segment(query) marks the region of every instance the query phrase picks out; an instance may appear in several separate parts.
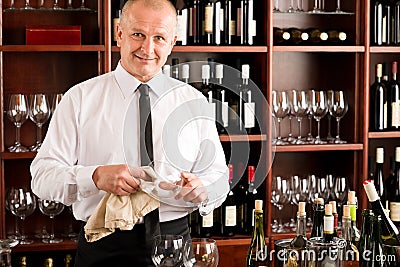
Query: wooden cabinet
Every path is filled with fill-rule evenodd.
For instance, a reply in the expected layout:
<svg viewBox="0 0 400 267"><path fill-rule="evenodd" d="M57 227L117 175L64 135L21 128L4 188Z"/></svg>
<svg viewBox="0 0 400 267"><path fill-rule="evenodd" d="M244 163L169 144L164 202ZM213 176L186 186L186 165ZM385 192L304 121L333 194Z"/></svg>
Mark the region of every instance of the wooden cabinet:
<svg viewBox="0 0 400 267"><path fill-rule="evenodd" d="M274 124L265 118L266 135L250 135L249 140L252 151L250 160L266 169L266 179L262 189L265 194L265 223L267 236L274 236L272 240L288 237L294 234L277 234L272 231L271 224L278 215L278 211L271 203L271 188L274 177L283 176L316 174L321 175L348 176L351 188L356 190L361 204L359 211L368 206L361 182L367 177L367 155L373 155L375 147L383 144L390 152L399 144L400 132L390 132L378 133L369 131L369 88L374 78L374 67L377 62L396 60L400 47L376 47L370 45L370 1L355 0L342 2L346 14L273 13L273 1L255 1L258 37L259 43L255 46L176 46L168 61L177 56L181 62L214 58L219 62L233 66L237 58L251 65L251 76L267 100L271 99L272 90L305 89L344 90L349 102L349 110L341 122L341 137L346 140L346 144L272 146L270 142ZM9 10L10 1L1 1L1 43L0 48L1 92L1 109L4 113L8 104L8 96L12 93L44 93L48 94L63 93L74 84L114 69L119 59L119 49L111 44L111 4L113 0L85 0L86 6L91 9L85 11L23 10ZM7 149L15 140L15 127L5 115L0 118L1 143L0 202L0 239L15 231L15 217L6 210L5 197L7 189L12 186L30 187L29 166L36 153L10 153ZM314 27L325 29L341 29L347 31L349 42L344 46L278 46L273 44L273 27L295 27L303 29ZM25 45L25 25L81 25L82 45ZM221 266L232 266L236 261L227 250L239 247L243 254L250 241L250 237L238 237L219 241L221 248ZM31 252L72 251L77 247L74 242L68 241L58 244L47 245L38 241L33 244L17 246L14 251L24 253ZM50 220L36 210L26 221L26 232L31 234L39 232ZM21 132L21 142L28 146L36 142L35 125L29 120L24 123ZM79 230L80 224L72 220L67 209L57 219L57 232L64 232L71 221L75 230ZM220 136L223 143L247 141L243 136ZM294 216L295 208L287 207L279 215L286 219ZM285 119L282 123L282 133L287 135L290 123ZM321 127L321 135L326 136L327 124L324 118ZM15 0L15 7L23 7L25 3L21 0ZM306 134L309 129L305 119L302 134ZM50 8L54 2L45 0L45 6ZM59 0L61 7L67 6L67 0ZM33 7L38 8L39 1L30 1ZM293 132L297 133L297 123L293 122ZM80 1L73 0L74 7L79 7ZM273 157L272 168L268 171L269 162ZM306 10L312 9L304 3ZM315 122L312 130L315 135Z"/></svg>

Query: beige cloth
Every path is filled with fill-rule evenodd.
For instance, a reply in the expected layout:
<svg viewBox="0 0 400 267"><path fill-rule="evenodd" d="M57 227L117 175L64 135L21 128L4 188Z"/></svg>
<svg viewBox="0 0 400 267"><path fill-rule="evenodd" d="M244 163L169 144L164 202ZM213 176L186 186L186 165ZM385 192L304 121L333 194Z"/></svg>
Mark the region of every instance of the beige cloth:
<svg viewBox="0 0 400 267"><path fill-rule="evenodd" d="M115 232L115 229L126 230L132 230L139 218L144 216L159 207L160 205L159 201L155 199L143 191L138 191L128 196L120 196L108 193L104 196L92 215L88 220L84 228L86 240L89 242L93 242L98 240ZM141 180L141 187L146 183L152 183L155 179L154 171L149 167L143 167L142 169L147 173L146 181Z"/></svg>

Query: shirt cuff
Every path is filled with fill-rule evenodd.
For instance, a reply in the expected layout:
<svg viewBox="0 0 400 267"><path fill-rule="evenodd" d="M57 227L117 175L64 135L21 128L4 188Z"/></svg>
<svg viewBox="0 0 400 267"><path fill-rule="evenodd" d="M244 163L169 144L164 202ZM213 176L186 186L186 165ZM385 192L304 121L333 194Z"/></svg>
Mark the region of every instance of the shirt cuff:
<svg viewBox="0 0 400 267"><path fill-rule="evenodd" d="M87 167L84 167L80 168L77 172L76 180L78 191L78 197L86 198L90 196L99 192L99 191L94 182L93 181L92 176L95 170L98 166L91 166Z"/></svg>

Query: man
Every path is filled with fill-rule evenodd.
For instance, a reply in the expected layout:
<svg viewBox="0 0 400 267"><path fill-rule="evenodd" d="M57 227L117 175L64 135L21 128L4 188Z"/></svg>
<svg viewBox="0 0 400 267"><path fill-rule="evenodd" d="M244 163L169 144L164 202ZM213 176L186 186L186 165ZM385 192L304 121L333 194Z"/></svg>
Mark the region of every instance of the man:
<svg viewBox="0 0 400 267"><path fill-rule="evenodd" d="M139 189L140 181L145 175L140 166L149 164L141 164L140 149L139 100L141 93L137 88L142 84L148 85L151 105L153 153L152 165L161 177L178 177L184 185L172 200L165 201L160 199L159 217L161 234L179 234L189 238L187 214L193 211L193 207L207 200L215 207L221 204L229 190L225 157L219 140L214 121L205 119L202 113L207 102L201 94L190 86L161 74L161 68L165 63L175 44L176 12L172 4L167 0L132 0L125 3L117 30L117 43L120 48L121 60L114 71L86 81L71 88L64 96L52 118L46 137L40 150L31 165L32 189L38 197L59 201L67 205L72 205L75 218L86 222L106 192L123 196L133 194ZM132 231L119 231L92 243L87 242L81 230L76 257L76 266L120 266L130 264L134 266L151 266L150 252L146 245L145 224L136 224ZM192 203L186 206L181 203Z"/></svg>

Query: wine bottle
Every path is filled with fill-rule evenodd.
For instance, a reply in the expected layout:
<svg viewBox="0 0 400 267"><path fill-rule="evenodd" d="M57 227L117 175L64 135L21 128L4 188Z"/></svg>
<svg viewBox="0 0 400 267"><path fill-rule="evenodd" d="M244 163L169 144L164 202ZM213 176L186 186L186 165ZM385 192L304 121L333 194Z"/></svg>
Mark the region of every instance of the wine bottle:
<svg viewBox="0 0 400 267"><path fill-rule="evenodd" d="M382 62L382 81L386 87L387 88L388 88L389 80L389 72L390 66L388 62L384 62L383 64Z"/></svg>
<svg viewBox="0 0 400 267"><path fill-rule="evenodd" d="M350 206L348 205L343 205L343 212L342 221L341 236L346 242L346 246L344 249L345 260L348 261L359 261L359 252L357 248L353 243L351 239L351 225Z"/></svg>
<svg viewBox="0 0 400 267"><path fill-rule="evenodd" d="M392 237L390 241L394 245L400 245L400 240L399 231L392 221L389 217L387 213L386 213L379 196L375 187L372 181L368 180L367 180L363 182L363 184L364 188L373 211L375 215L380 215L382 218L388 231L389 231Z"/></svg>
<svg viewBox="0 0 400 267"><path fill-rule="evenodd" d="M313 224L312 228L311 237L319 237L323 238L324 236L324 215L325 211L324 206L324 199L322 198L318 198L314 200L313 208L314 212L313 219Z"/></svg>
<svg viewBox="0 0 400 267"><path fill-rule="evenodd" d="M206 0L205 2L204 0L204 32L205 36L204 43L206 45L212 45L215 43L213 42L214 36L214 27L215 29L214 22L214 16L217 14L214 14L214 2L210 0Z"/></svg>
<svg viewBox="0 0 400 267"><path fill-rule="evenodd" d="M255 178L254 173L255 171L255 167L250 165L247 169L248 183L246 198L243 209L244 216L243 221L243 233L246 234L250 234L254 225L254 202L257 196L257 191L255 187L254 186L254 180Z"/></svg>
<svg viewBox="0 0 400 267"><path fill-rule="evenodd" d="M393 43L393 31L392 33L393 27L392 25L393 21L393 12L392 8L391 1L384 1L383 4L383 19L382 24L383 28L382 33L382 43L385 45L392 45Z"/></svg>
<svg viewBox="0 0 400 267"><path fill-rule="evenodd" d="M189 36L190 44L197 45L201 45L202 43L203 21L203 13L202 4L201 0L192 0L189 6L190 6L189 19Z"/></svg>
<svg viewBox="0 0 400 267"><path fill-rule="evenodd" d="M396 1L394 4L394 31L393 29L394 35L394 45L399 45L400 43L400 1Z"/></svg>
<svg viewBox="0 0 400 267"><path fill-rule="evenodd" d="M64 259L64 263L65 265L63 266L68 267L72 266L72 258L71 254L66 254L65 258Z"/></svg>
<svg viewBox="0 0 400 267"><path fill-rule="evenodd" d="M227 129L229 125L229 120L228 116L229 110L229 105L227 101L226 95L226 91L223 85L224 69L222 64L217 64L215 67L215 74L216 84L215 84L217 96L217 104L216 108L217 118L217 129L220 134L225 134Z"/></svg>
<svg viewBox="0 0 400 267"><path fill-rule="evenodd" d="M208 64L204 64L206 65L202 65L202 85L200 90L205 97L207 98L210 112L212 118L216 119L216 104L214 100L215 98L213 88L211 83L210 85L210 65Z"/></svg>
<svg viewBox="0 0 400 267"><path fill-rule="evenodd" d="M383 250L382 244L381 233L381 216L375 214L371 219L371 237L369 241L370 242L369 246L370 250L369 251L371 252L362 256L366 256L366 261L362 262L361 266L372 266L383 267L385 266Z"/></svg>
<svg viewBox="0 0 400 267"><path fill-rule="evenodd" d="M225 0L223 9L224 13L223 33L224 43L226 45L231 45L236 43L235 36L236 38L236 14L234 6L234 2L231 0Z"/></svg>
<svg viewBox="0 0 400 267"><path fill-rule="evenodd" d="M296 230L296 235L291 241L289 247L292 248L301 249L305 249L307 244L306 229L306 216L305 207L306 203L304 202L299 202L297 215Z"/></svg>
<svg viewBox="0 0 400 267"><path fill-rule="evenodd" d="M328 243L333 241L334 233L334 217L332 213L332 206L329 202L328 204L325 204L325 211L323 219L323 234L324 242L326 242Z"/></svg>
<svg viewBox="0 0 400 267"><path fill-rule="evenodd" d="M27 257L25 256L21 256L19 259L19 266L22 267L27 267Z"/></svg>
<svg viewBox="0 0 400 267"><path fill-rule="evenodd" d="M373 180L375 176L374 169L374 157L372 156L368 156L368 174L369 180Z"/></svg>
<svg viewBox="0 0 400 267"><path fill-rule="evenodd" d="M376 77L375 81L372 85L370 91L371 101L370 106L370 131L383 131L387 129L387 91L386 87L382 81L382 64L376 64Z"/></svg>
<svg viewBox="0 0 400 267"><path fill-rule="evenodd" d="M357 212L356 212L358 204L357 203L357 199L355 193L355 191L349 191L348 194L348 199L347 203L350 207L350 214L352 222L352 227L351 234L352 242L357 246L358 246L360 239L360 231L357 226L357 215L356 217Z"/></svg>
<svg viewBox="0 0 400 267"><path fill-rule="evenodd" d="M390 217L393 222L396 226L400 226L400 147L396 147L395 150L395 165L393 179L392 189L392 193L390 199Z"/></svg>
<svg viewBox="0 0 400 267"><path fill-rule="evenodd" d="M334 232L333 237L338 237L338 217L337 206L336 201L329 201L329 204L333 205L332 206L332 214L334 218Z"/></svg>
<svg viewBox="0 0 400 267"><path fill-rule="evenodd" d="M239 176L242 176L238 183L235 187L235 192L237 203L236 202L237 208L237 228L236 232L238 233L245 234L250 234L252 230L250 227L250 231L246 231L248 226L249 226L245 215L247 210L247 206L250 206L251 203L247 203L247 196L248 192L247 187L247 179L244 178L245 174L245 168L243 162L238 162L235 174Z"/></svg>
<svg viewBox="0 0 400 267"><path fill-rule="evenodd" d="M325 32L317 28L311 28L306 31L309 35L309 44L312 45L325 45L325 43L328 39L328 34Z"/></svg>
<svg viewBox="0 0 400 267"><path fill-rule="evenodd" d="M372 31L372 35L373 45L382 45L383 43L382 39L383 35L383 1L381 0L375 0L375 1L371 7L372 13L371 20L373 24Z"/></svg>
<svg viewBox="0 0 400 267"><path fill-rule="evenodd" d="M254 13L253 0L241 0L240 3L240 7L238 7L238 17L237 21L238 21L237 33L240 38L240 44L243 45L253 45L254 43L254 38L256 35L256 22L254 19Z"/></svg>
<svg viewBox="0 0 400 267"><path fill-rule="evenodd" d="M171 66L169 64L165 64L164 66L163 64L162 72L163 74L169 77L171 77Z"/></svg>
<svg viewBox="0 0 400 267"><path fill-rule="evenodd" d="M44 267L53 267L53 259L52 258L48 258L46 259L45 259L44 263Z"/></svg>
<svg viewBox="0 0 400 267"><path fill-rule="evenodd" d="M383 168L384 160L384 148L382 147L377 147L376 150L376 159L375 170L374 183L375 187L377 190L378 195L383 203L385 208L388 208L388 204L387 200L385 187L384 180Z"/></svg>
<svg viewBox="0 0 400 267"><path fill-rule="evenodd" d="M242 66L242 83L239 90L239 102L240 100L239 109L239 116L242 122L240 125L240 131L247 131L247 133L252 133L256 127L255 112L256 107L252 97L252 92L249 86L250 71L250 67L247 63Z"/></svg>
<svg viewBox="0 0 400 267"><path fill-rule="evenodd" d="M336 30L328 30L327 32L328 36L328 40L327 40L329 44L336 45L344 45L347 40L347 35L344 31Z"/></svg>
<svg viewBox="0 0 400 267"><path fill-rule="evenodd" d="M366 209L362 211L362 228L360 240L358 248L359 248L359 255L360 266L365 266L367 265L369 261L366 256L370 253L370 244L372 228L372 218L374 217L374 213L370 209Z"/></svg>
<svg viewBox="0 0 400 267"><path fill-rule="evenodd" d="M122 11L122 9L125 3L125 0L116 0L116 1L111 2L115 4L112 9L113 9L112 27L113 31L113 37L112 41L113 45L116 45L117 43L117 25L119 25L120 18Z"/></svg>
<svg viewBox="0 0 400 267"><path fill-rule="evenodd" d="M290 35L289 42L292 45L299 45L303 44L307 42L309 38L309 34L297 28L296 28L293 27L286 30Z"/></svg>
<svg viewBox="0 0 400 267"><path fill-rule="evenodd" d="M255 209L254 214L255 220L250 247L249 247L246 259L246 267L265 266L270 266L270 260L268 256L268 251L267 246L265 240L264 229L263 208L263 204L262 200L255 200Z"/></svg>
<svg viewBox="0 0 400 267"><path fill-rule="evenodd" d="M189 18L189 9L188 5L185 0L176 0L175 5L175 7L177 11L177 24L176 31L177 39L175 43L175 45L187 45L188 30Z"/></svg>
<svg viewBox="0 0 400 267"><path fill-rule="evenodd" d="M228 167L229 171L229 183L231 187L231 189L228 194L226 199L221 206L221 217L220 222L221 220L221 235L226 236L233 236L235 233L235 231L237 223L236 216L237 212L235 195L232 189L233 169L233 165L229 163Z"/></svg>
<svg viewBox="0 0 400 267"><path fill-rule="evenodd" d="M274 45L288 45L289 43L290 37L291 37L289 32L288 31L281 28L275 27L273 29L273 37Z"/></svg>
<svg viewBox="0 0 400 267"><path fill-rule="evenodd" d="M179 80L179 59L177 58L172 58L171 76L171 77L176 79Z"/></svg>
<svg viewBox="0 0 400 267"><path fill-rule="evenodd" d="M392 77L388 85L388 89L390 93L388 97L390 96L390 100L388 100L388 108L390 108L388 112L388 123L389 123L388 127L389 127L393 130L400 130L400 84L397 78L398 66L398 62L393 60L391 69L392 75Z"/></svg>

